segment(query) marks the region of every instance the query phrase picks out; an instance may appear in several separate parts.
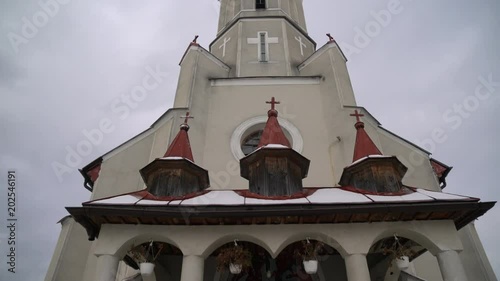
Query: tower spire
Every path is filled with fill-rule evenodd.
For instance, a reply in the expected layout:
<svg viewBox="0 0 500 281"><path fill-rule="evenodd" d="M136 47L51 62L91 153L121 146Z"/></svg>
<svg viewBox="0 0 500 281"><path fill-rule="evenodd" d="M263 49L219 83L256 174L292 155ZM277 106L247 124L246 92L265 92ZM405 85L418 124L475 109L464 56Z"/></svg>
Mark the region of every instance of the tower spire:
<svg viewBox="0 0 500 281"><path fill-rule="evenodd" d="M269 144L276 144L285 146L290 148L291 147L290 143L284 134L279 123L277 118L278 116L278 112L275 108L275 105L281 103L278 101L276 101L275 97L272 97L271 101L266 101L266 104L271 104L271 108L268 112L268 120L265 127L258 145L258 148L265 146Z"/></svg>
<svg viewBox="0 0 500 281"><path fill-rule="evenodd" d="M240 160L240 172L241 176L249 180L249 191L265 196L288 196L303 191L302 179L306 177L309 167L310 161L300 154L292 149L288 140L285 136L277 120L278 113L274 106L279 103L274 97L266 104L271 104L271 108L268 112L268 119L258 147L260 148Z"/></svg>
<svg viewBox="0 0 500 281"><path fill-rule="evenodd" d="M181 157L189 160L194 162L194 161L190 144L188 134L189 129L188 120L195 117L190 116L188 111L185 116L180 117L184 119L184 123L181 124L180 129L177 135L170 145L164 156L165 157Z"/></svg>
<svg viewBox="0 0 500 281"><path fill-rule="evenodd" d="M209 179L207 171L194 163L192 152L188 136L189 125L186 123L192 118L187 111L186 116L181 116L184 120L177 135L170 145L163 158L158 158L140 170L141 174L149 192L154 195L159 197L164 196L182 196L192 193L201 191L209 187Z"/></svg>
<svg viewBox="0 0 500 281"><path fill-rule="evenodd" d="M356 109L354 114L350 114L350 116L356 117L357 122L356 122L355 126L357 133L355 145L353 158L353 162L370 155L383 155L380 151L369 136L364 129L364 124L359 117L363 117L364 115L359 113Z"/></svg>

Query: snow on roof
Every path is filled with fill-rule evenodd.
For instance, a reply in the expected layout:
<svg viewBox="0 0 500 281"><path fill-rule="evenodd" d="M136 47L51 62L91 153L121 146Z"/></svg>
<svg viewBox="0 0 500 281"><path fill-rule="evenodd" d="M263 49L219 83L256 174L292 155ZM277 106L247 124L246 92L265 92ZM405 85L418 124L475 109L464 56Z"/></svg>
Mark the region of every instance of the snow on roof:
<svg viewBox="0 0 500 281"><path fill-rule="evenodd" d="M377 155L370 155L363 157L353 162L353 163L346 167L350 167L355 165L367 159L372 158L393 158L394 156Z"/></svg>
<svg viewBox="0 0 500 281"><path fill-rule="evenodd" d="M371 203L372 201L364 195L359 193L348 191L338 188L327 188L323 189L319 189L313 194L308 197L309 201L314 204L330 204L333 202L341 204L350 203Z"/></svg>
<svg viewBox="0 0 500 281"><path fill-rule="evenodd" d="M170 157L165 157L159 158L162 160L179 160L186 159L186 158L174 156L168 156Z"/></svg>
<svg viewBox="0 0 500 281"><path fill-rule="evenodd" d="M296 204L310 204L310 201L306 198L297 198L287 199L271 200L267 199L249 198L245 198L245 205L275 205Z"/></svg>
<svg viewBox="0 0 500 281"><path fill-rule="evenodd" d="M424 195L428 196L437 200L455 200L474 199L478 200L480 199L464 196L441 192L436 192L424 189L416 189L416 191Z"/></svg>
<svg viewBox="0 0 500 281"><path fill-rule="evenodd" d="M418 188L413 192L408 194L391 196L363 194L353 191L333 187L329 188L312 189L312 192L300 198L271 198L267 199L262 196L256 197L245 196L237 190L215 190L209 191L203 194L185 199L167 198L156 198L153 196L143 196L147 191L140 191L108 198L100 199L84 203L86 205L130 205L153 206L246 206L272 205L295 204L299 205L318 204L359 204L382 203L434 202L435 201L479 201L479 199L470 197L440 192L436 192ZM145 199L150 197L155 199Z"/></svg>
<svg viewBox="0 0 500 281"><path fill-rule="evenodd" d="M375 202L410 202L429 201L429 196L427 196L418 192L413 192L415 193L404 194L406 195L393 196L389 196L373 195L367 194L366 196Z"/></svg>
<svg viewBox="0 0 500 281"><path fill-rule="evenodd" d="M264 146L264 148L279 149L289 149L289 147L279 144L268 144Z"/></svg>
<svg viewBox="0 0 500 281"><path fill-rule="evenodd" d="M188 205L193 206L199 206L204 205L202 206L217 205L245 205L244 197L240 196L236 193L232 191L212 191L207 193L200 196L185 200L181 204L183 207Z"/></svg>

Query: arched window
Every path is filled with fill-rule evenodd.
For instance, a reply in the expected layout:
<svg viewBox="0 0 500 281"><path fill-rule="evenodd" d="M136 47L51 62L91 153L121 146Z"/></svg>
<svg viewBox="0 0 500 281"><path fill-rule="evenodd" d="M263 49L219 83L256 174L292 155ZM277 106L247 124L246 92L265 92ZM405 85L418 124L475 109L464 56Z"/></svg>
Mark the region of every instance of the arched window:
<svg viewBox="0 0 500 281"><path fill-rule="evenodd" d="M266 1L264 0L256 0L256 9L266 9Z"/></svg>

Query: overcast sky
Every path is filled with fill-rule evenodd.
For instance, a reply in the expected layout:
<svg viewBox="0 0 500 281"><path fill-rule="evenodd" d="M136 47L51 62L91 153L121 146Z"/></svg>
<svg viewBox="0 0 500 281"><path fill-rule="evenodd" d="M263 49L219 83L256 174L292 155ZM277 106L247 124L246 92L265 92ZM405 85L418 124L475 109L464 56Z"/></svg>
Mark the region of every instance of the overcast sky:
<svg viewBox="0 0 500 281"><path fill-rule="evenodd" d="M67 214L64 206L76 206L89 199L90 193L82 187L83 179L77 170L148 127L172 105L179 71L178 62L195 33L200 35L199 42L206 48L215 37L218 15L217 0L93 1L60 0L61 4L47 15L37 1L0 1L0 130L0 186L6 187L7 169L15 169L17 174L18 260L17 275L6 272L6 196L6 189L0 189L0 280L39 281L43 280L60 231L57 221ZM305 0L304 4L309 32L321 47L326 41L325 33L330 32L342 46L349 59L348 65L358 104L365 107L388 129L432 151L435 158L454 167L448 178L447 192L479 197L484 201L497 201L500 196L498 183L500 126L494 113L500 110L500 2L496 0L471 1L467 0L415 1L403 0L388 20L373 24L380 10L387 10L388 0L369 1ZM123 120L111 111L111 104L143 80L148 68L158 67L169 75ZM84 131L97 128L102 119L110 119L113 125L100 144L93 146L88 155L74 161L71 171L58 176L53 169L54 162L66 165L67 148L73 149L85 138ZM477 221L477 228L496 273L500 274L500 248L498 241L500 210L498 206ZM361 30L367 37L362 40ZM478 85L483 85L478 95Z"/></svg>

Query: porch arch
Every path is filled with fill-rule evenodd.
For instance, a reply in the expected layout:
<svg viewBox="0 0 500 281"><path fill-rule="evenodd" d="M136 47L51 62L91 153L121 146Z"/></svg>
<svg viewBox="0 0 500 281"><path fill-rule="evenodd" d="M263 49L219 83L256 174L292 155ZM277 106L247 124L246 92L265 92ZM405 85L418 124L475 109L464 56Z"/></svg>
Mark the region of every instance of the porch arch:
<svg viewBox="0 0 500 281"><path fill-rule="evenodd" d="M278 246L275 253L273 253L273 257L277 256L288 246L296 242L304 240L308 238L312 240L316 240L321 242L331 247L337 251L343 257L347 256L347 252L344 248L335 238L324 233L318 232L305 232L301 233L296 233L289 236Z"/></svg>
<svg viewBox="0 0 500 281"><path fill-rule="evenodd" d="M375 235L368 248L366 252L370 251L369 250L374 244L383 239L393 237L395 233L397 236L412 240L428 250L431 254L435 255L441 251L440 248L436 242L434 242L432 237L429 237L429 235L419 230L401 227L393 228L386 229L381 232L377 235Z"/></svg>
<svg viewBox="0 0 500 281"><path fill-rule="evenodd" d="M249 242L257 245L265 249L270 256L273 256L273 253L271 249L268 244L263 241L259 238L253 235L238 233L226 235L213 241L209 243L208 247L202 252L202 257L206 258L217 249L226 244L232 242L236 240L243 242Z"/></svg>
<svg viewBox="0 0 500 281"><path fill-rule="evenodd" d="M174 246L178 248L182 252L184 252L177 242L173 240L169 237L160 233L145 233L143 234L139 234L131 237L124 241L114 253L113 255L122 259L132 247L134 245L136 246L141 244L146 243L152 240L156 242L161 242L169 244Z"/></svg>

